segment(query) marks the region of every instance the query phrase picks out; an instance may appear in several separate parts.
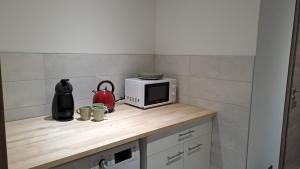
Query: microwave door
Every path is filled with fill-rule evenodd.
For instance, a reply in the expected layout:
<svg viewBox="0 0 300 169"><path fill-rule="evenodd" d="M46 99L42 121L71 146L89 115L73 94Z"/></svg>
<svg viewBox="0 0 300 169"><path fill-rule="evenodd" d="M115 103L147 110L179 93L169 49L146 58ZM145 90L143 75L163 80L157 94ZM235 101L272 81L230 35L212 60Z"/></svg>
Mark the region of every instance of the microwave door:
<svg viewBox="0 0 300 169"><path fill-rule="evenodd" d="M168 102L169 100L169 89L170 83L168 82L164 83L149 84L145 85L145 106L162 103L164 102Z"/></svg>

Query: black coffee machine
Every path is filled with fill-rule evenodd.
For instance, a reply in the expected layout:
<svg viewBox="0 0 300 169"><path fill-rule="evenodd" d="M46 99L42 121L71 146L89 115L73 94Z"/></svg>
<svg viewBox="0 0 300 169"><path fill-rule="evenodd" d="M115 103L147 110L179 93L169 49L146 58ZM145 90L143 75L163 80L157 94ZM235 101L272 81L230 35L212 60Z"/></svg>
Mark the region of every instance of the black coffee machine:
<svg viewBox="0 0 300 169"><path fill-rule="evenodd" d="M56 85L55 90L55 95L53 99L52 106L52 115L53 119L60 121L68 121L73 120L74 110L74 101L72 93L73 89L72 85L68 82L70 80L68 79L63 79Z"/></svg>

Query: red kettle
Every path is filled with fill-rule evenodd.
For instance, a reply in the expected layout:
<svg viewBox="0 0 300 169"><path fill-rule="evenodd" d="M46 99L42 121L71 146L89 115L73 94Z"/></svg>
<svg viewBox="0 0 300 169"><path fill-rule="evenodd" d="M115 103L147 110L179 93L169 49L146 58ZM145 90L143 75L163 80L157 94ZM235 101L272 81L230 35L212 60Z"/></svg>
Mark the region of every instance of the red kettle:
<svg viewBox="0 0 300 169"><path fill-rule="evenodd" d="M113 83L110 81L106 80L101 82L100 82L97 88L97 92L95 92L95 94L93 98L93 103L102 103L108 108L109 112L113 112L114 110L115 104L114 87ZM102 90L99 88L104 84L109 84L111 87L111 91L107 90L107 88L106 86L104 90Z"/></svg>

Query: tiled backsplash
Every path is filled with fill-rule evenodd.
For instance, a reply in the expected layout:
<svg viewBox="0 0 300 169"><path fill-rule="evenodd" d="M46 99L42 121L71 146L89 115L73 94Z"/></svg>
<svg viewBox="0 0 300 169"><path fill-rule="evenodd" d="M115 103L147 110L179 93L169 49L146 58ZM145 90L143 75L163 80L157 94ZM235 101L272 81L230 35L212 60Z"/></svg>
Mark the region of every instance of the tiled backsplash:
<svg viewBox="0 0 300 169"><path fill-rule="evenodd" d="M212 155L212 169L244 169L246 166L246 160L248 133L249 125L250 107L252 84L252 75L254 60L254 56L179 56L164 55L155 57L155 70L166 74L169 76L177 78L179 84L178 95L179 101L184 103L201 106L217 111L219 115L214 119Z"/></svg>
<svg viewBox="0 0 300 169"><path fill-rule="evenodd" d="M61 78L69 78L74 88L73 93L76 107L87 104L91 104L93 95L91 90L95 90L99 82L107 79L112 81L116 88L115 94L117 98L124 95L124 78L132 76L135 72L154 71L154 55L116 55L94 54L39 54L17 53L0 53L1 59L5 114L6 121L10 121L51 114L51 105L54 94L54 88Z"/></svg>

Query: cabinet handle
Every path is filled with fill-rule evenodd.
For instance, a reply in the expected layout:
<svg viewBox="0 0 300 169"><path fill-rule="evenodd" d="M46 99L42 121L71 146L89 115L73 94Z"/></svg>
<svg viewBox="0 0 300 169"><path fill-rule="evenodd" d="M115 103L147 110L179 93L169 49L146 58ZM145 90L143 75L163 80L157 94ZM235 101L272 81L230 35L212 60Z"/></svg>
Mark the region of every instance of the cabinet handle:
<svg viewBox="0 0 300 169"><path fill-rule="evenodd" d="M179 157L183 154L185 153L183 152L178 152L177 154L173 156L169 156L167 157L168 161L171 161Z"/></svg>
<svg viewBox="0 0 300 169"><path fill-rule="evenodd" d="M179 134L179 137L183 137L184 136L189 135L195 132L194 130L189 130L189 131L185 133Z"/></svg>
<svg viewBox="0 0 300 169"><path fill-rule="evenodd" d="M202 146L204 144L197 144L196 146L188 148L189 151L192 151Z"/></svg>

